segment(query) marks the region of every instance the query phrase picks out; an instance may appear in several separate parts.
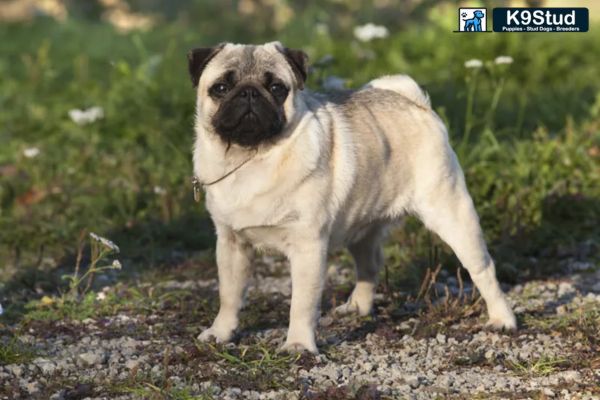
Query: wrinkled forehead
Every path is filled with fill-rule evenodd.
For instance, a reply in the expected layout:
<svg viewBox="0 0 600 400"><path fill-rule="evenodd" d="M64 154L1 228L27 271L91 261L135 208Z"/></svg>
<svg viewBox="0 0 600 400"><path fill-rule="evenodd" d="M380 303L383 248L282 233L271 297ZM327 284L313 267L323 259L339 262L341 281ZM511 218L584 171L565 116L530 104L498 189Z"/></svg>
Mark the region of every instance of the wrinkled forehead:
<svg viewBox="0 0 600 400"><path fill-rule="evenodd" d="M260 46L252 45L243 45L227 44L209 63L202 77L202 81L207 82L212 82L232 70L238 80L262 80L267 72L282 79L288 80L292 78L292 72L282 53L273 45L269 44Z"/></svg>

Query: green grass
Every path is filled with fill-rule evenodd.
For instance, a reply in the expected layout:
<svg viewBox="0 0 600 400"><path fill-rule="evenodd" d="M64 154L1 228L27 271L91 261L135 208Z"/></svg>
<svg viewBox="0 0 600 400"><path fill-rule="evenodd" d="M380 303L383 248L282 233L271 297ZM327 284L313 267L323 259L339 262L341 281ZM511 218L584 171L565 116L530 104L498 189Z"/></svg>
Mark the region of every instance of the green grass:
<svg viewBox="0 0 600 400"><path fill-rule="evenodd" d="M559 268L559 254L577 254L582 241L600 241L600 167L600 78L596 67L600 62L600 29L593 25L588 34L452 35L454 19L437 8L414 15L431 23L394 22L387 14L364 4L352 12L351 6L322 2L311 6L290 5L295 17L283 25L276 25L268 14L250 17L226 12L220 2L193 2L186 11L197 20L174 20L172 14L151 31L122 34L104 22L74 18L61 24L41 18L30 24L1 24L0 53L0 257L0 290L23 297L12 302L15 311L40 288L46 291L67 286L54 276L72 272L80 232L86 229L108 237L120 245L126 270L120 278L153 273L153 268L181 266L186 258L194 259L194 253L214 246L214 232L202 205L193 204L190 181L194 92L188 79L185 53L190 48L226 40L256 42L279 39L289 46L305 48L315 67L307 85L316 90L325 76L340 75L354 88L381 74L409 73L430 93L434 107L448 124L451 140L458 154L502 279L512 282L524 277L543 276ZM393 233L385 255L393 287L416 288L425 268L440 262L451 269L458 264L447 247L423 229L417 221L410 218L403 228ZM352 27L368 17L388 22L391 33L388 38L361 44L352 38ZM102 106L105 118L82 127L69 119L69 109ZM487 64L477 73L464 68L465 59L480 58ZM515 61L511 66L496 66L490 61L499 55L511 55ZM23 151L33 146L41 150L37 157L27 158ZM85 306L65 313L78 316L91 315ZM329 26L329 33L313 28L318 22ZM318 63L326 54L334 56L331 63ZM598 251L586 257L598 261Z"/></svg>
<svg viewBox="0 0 600 400"><path fill-rule="evenodd" d="M174 388L164 389L147 382L133 387L125 386L127 385L114 387L114 393L129 393L144 399L151 399L190 400L211 400L215 398L211 394L192 395L190 390L185 388L181 389L172 389Z"/></svg>
<svg viewBox="0 0 600 400"><path fill-rule="evenodd" d="M198 325L208 325L216 313L217 301L207 301L207 293L200 291L154 288L149 285L139 288L123 284L119 284L102 293L104 297L100 299L97 292L91 291L77 300L58 296L56 297L45 296L38 300L32 300L26 304L20 315L22 329L26 330L29 326L41 323L49 329L53 329L53 321L60 321L68 322L77 321L82 321L89 318L98 319L120 314L143 318L153 315L159 315L166 322L155 334L171 334L178 329L193 332L199 329ZM179 324L182 319L186 321L184 325Z"/></svg>
<svg viewBox="0 0 600 400"><path fill-rule="evenodd" d="M25 363L37 357L38 353L34 348L24 343L13 337L9 339L0 338L0 365L17 364Z"/></svg>
<svg viewBox="0 0 600 400"><path fill-rule="evenodd" d="M600 331L600 310L595 302L591 301L582 304L576 308L570 309L562 314L546 316L526 315L524 321L525 326L531 329L535 329L547 332L555 332L579 342L594 349L600 344L597 333Z"/></svg>
<svg viewBox="0 0 600 400"><path fill-rule="evenodd" d="M239 387L243 390L256 390L260 391L291 388L295 383L294 379L290 382L286 379L290 376L291 368L303 357L312 357L305 355L281 353L275 349L261 344L247 346L243 345L239 347L230 349L223 347L197 342L196 347L200 353L209 353L213 360L222 362L226 367L226 372L214 378L222 387L234 386Z"/></svg>
<svg viewBox="0 0 600 400"><path fill-rule="evenodd" d="M547 376L557 371L559 367L567 362L566 358L550 357L541 357L541 358L528 362L507 362L506 365L516 373L521 375L538 376Z"/></svg>

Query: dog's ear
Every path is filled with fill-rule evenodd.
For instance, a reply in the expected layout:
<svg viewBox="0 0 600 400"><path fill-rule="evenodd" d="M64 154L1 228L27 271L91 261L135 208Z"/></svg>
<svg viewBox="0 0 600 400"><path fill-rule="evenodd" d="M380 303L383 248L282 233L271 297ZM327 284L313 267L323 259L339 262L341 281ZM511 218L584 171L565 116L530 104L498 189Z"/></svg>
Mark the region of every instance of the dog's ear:
<svg viewBox="0 0 600 400"><path fill-rule="evenodd" d="M287 48L283 48L282 52L293 71L297 81L298 87L301 90L303 90L305 81L306 81L308 73L308 58L307 54L300 50L296 50Z"/></svg>
<svg viewBox="0 0 600 400"><path fill-rule="evenodd" d="M194 87L197 87L202 73L208 62L226 45L223 43L214 47L200 48L196 48L189 51L187 55L188 59L188 68L192 83Z"/></svg>

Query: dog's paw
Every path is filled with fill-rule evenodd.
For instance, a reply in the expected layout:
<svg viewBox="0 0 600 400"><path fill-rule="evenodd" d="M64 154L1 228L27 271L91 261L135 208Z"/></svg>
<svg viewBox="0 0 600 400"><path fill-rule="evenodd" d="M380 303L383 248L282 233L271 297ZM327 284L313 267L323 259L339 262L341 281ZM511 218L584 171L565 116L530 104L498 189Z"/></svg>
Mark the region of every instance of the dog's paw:
<svg viewBox="0 0 600 400"><path fill-rule="evenodd" d="M360 316L368 316L372 311L372 301L365 301L363 305L362 305L350 298L347 302L335 308L334 312L340 315L356 314Z"/></svg>
<svg viewBox="0 0 600 400"><path fill-rule="evenodd" d="M314 354L318 354L318 350L315 344L310 344L307 346L303 344L297 342L289 343L287 342L279 348L279 352L286 352L292 354L301 354L304 352L308 352Z"/></svg>
<svg viewBox="0 0 600 400"><path fill-rule="evenodd" d="M358 314L359 310L357 305L349 301L335 308L335 310L334 310L336 314L344 315L353 314Z"/></svg>
<svg viewBox="0 0 600 400"><path fill-rule="evenodd" d="M513 316L513 320L490 319L489 319L485 326L492 330L501 331L513 331L517 329L517 326L516 321Z"/></svg>
<svg viewBox="0 0 600 400"><path fill-rule="evenodd" d="M509 331L516 330L517 326L517 321L510 305L506 298L503 296L488 302L488 311L489 319L486 325L490 329L502 331Z"/></svg>
<svg viewBox="0 0 600 400"><path fill-rule="evenodd" d="M229 330L220 330L214 327L212 327L205 330L199 335L198 335L197 339L202 342L206 342L214 340L218 343L225 343L230 341L233 335L233 331Z"/></svg>
<svg viewBox="0 0 600 400"><path fill-rule="evenodd" d="M513 331L517 329L517 324L516 319L513 313L510 309L506 309L502 314L498 314L491 316L486 324L487 327L494 330L503 331Z"/></svg>

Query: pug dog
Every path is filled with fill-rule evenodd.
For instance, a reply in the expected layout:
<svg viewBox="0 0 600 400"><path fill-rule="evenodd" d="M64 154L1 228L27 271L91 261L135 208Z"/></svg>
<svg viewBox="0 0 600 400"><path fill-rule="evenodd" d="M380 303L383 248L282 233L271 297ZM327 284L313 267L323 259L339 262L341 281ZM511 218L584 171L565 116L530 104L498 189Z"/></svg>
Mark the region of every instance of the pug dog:
<svg viewBox="0 0 600 400"><path fill-rule="evenodd" d="M368 315L372 310L378 274L383 262L382 245L387 229L407 213L415 215L452 248L486 302L490 326L501 329L515 329L515 318L496 278L495 267L486 247L475 208L466 187L462 170L449 142L445 126L433 110L428 97L413 79L404 75L386 76L373 80L358 90L328 94L318 94L305 89L307 74L307 56L304 52L287 48L277 41L262 45L222 44L212 48L198 48L188 52L189 72L197 94L193 162L195 177L205 190L206 206L214 222L217 234L216 257L218 268L220 308L212 326L199 335L200 340L230 341L238 325L238 317L250 271L253 249L269 248L281 252L290 260L292 290L289 326L283 350L317 352L315 334L325 277L328 252L346 245L355 262L356 284L347 302L335 311Z"/></svg>

